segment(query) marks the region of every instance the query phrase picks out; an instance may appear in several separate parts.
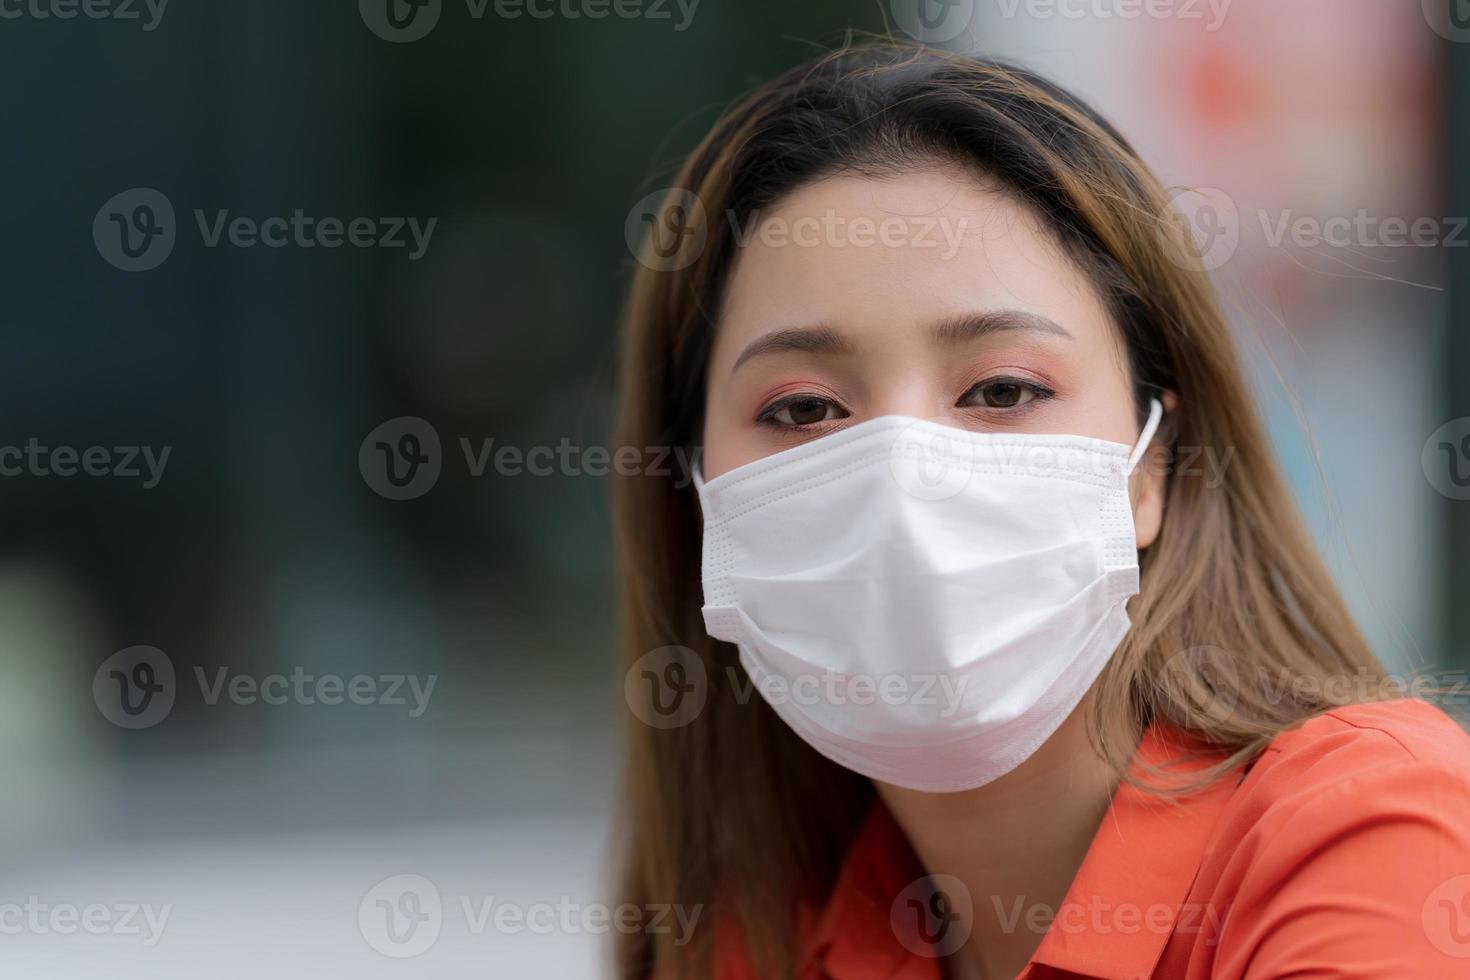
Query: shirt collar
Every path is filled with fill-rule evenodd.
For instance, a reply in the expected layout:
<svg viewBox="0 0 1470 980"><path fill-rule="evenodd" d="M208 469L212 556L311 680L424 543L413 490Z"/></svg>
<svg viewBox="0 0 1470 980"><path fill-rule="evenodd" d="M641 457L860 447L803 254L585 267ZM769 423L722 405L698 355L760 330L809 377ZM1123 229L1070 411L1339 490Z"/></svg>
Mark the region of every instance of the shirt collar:
<svg viewBox="0 0 1470 980"><path fill-rule="evenodd" d="M1218 818L1239 780L1231 775L1194 794L1173 801L1122 781L1053 922L1031 962L1102 980L1136 980L1150 976L1179 921ZM1159 724L1146 731L1135 756L1133 773L1147 781L1151 778L1139 765L1161 765L1179 759L1171 774L1196 772L1221 758L1187 732ZM1185 752L1205 757L1182 761Z"/></svg>
<svg viewBox="0 0 1470 980"><path fill-rule="evenodd" d="M1030 977L1040 965L1100 980L1133 980L1150 976L1178 922L1214 826L1235 785L1233 776L1174 802L1121 782L1059 910L1022 977ZM893 901L924 872L903 834L882 802L876 800L849 850L827 904L817 920L804 974L846 980L926 980L941 977L939 961L910 952L896 937L890 919ZM1140 765L1161 765L1189 752L1209 752L1208 747L1180 729L1156 723L1143 734L1131 770L1147 781ZM1193 772L1217 760L1217 754L1181 763L1169 772Z"/></svg>

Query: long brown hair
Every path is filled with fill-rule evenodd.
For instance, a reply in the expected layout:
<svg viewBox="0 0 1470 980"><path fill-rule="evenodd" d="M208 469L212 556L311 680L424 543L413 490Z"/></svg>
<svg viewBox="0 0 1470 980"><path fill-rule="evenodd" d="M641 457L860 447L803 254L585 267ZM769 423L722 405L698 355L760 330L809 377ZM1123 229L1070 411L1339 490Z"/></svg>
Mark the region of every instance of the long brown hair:
<svg viewBox="0 0 1470 980"><path fill-rule="evenodd" d="M676 214L693 249L677 261L646 261L635 276L623 326L617 445L696 448L701 430L706 367L724 287L738 250L732 229L803 184L840 172L884 177L938 158L995 178L1033 209L1094 281L1124 339L1140 412L1157 391L1178 393L1160 443L1230 453L1220 484L1169 473L1163 531L1141 559L1142 589L1129 608L1136 625L1099 679L1092 728L1100 751L1123 773L1134 735L1158 719L1198 733L1227 757L1206 775L1218 775L1255 757L1276 734L1351 696L1332 683L1269 683L1383 675L1314 550L1275 462L1208 277L1187 262L1190 244L1164 189L1121 135L1077 98L1031 73L999 63L881 42L843 50L786 72L726 112L679 173L660 220ZM706 637L700 614L700 515L696 493L685 481L625 476L614 486L623 671L654 649L680 645L702 664L707 689L702 711L678 728L653 727L630 718L624 796L622 902L703 910L693 943L660 931L626 934L620 942L620 976L708 976L712 925L729 923L763 964L762 975L789 975L797 954L794 908L823 898L873 792L868 781L822 758L782 724L760 697L737 697L735 649Z"/></svg>

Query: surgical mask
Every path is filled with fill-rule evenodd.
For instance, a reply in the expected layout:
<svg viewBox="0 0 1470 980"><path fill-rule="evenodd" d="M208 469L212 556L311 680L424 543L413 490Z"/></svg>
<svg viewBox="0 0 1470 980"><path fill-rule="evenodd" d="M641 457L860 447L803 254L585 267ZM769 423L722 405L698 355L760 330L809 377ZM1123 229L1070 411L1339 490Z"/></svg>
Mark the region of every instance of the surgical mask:
<svg viewBox="0 0 1470 980"><path fill-rule="evenodd" d="M870 778L917 790L945 792L974 788L998 779L1032 755L1079 704L1131 626L1124 605L1140 588L1128 479L1158 428L1163 408L1154 400L1145 429L1134 446L1080 436L979 433L903 416L879 417L734 469L706 483L696 467L693 475L704 516L702 613L709 635L734 644L755 687L783 721L825 757Z"/></svg>

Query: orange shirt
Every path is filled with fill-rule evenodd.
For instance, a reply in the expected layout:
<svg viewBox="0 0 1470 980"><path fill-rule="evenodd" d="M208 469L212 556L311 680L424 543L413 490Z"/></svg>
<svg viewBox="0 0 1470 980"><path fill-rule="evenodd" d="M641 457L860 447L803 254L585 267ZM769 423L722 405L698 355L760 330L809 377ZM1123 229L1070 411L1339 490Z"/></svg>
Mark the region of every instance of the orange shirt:
<svg viewBox="0 0 1470 980"><path fill-rule="evenodd" d="M1470 737L1441 711L1420 701L1404 699L1331 710L1280 736L1246 769L1175 805L1122 783L1060 908L1039 918L1022 902L972 894L974 908L1045 935L1019 980L1062 978L1217 980L1470 978ZM947 930L969 927L913 887L924 876L887 809L877 804L854 841L826 907L814 919L801 978L841 980L939 980L941 963L919 937L954 948L960 944ZM1157 726L1145 733L1137 756L1164 762L1187 735ZM747 976L744 956L717 954L721 980Z"/></svg>

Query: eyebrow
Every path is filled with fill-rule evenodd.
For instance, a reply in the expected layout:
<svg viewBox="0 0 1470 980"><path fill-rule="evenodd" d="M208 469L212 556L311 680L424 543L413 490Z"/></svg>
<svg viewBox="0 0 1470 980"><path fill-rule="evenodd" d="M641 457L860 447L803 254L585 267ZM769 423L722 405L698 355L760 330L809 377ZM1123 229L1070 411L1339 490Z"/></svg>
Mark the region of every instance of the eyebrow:
<svg viewBox="0 0 1470 980"><path fill-rule="evenodd" d="M1048 317L1020 309L1003 309L964 314L939 321L933 326L933 336L939 342L949 344L974 340L991 334L1013 331L1039 332L1070 340L1075 339L1071 333ZM854 354L856 348L851 340L826 324L778 329L754 340L738 355L731 369L732 374L751 359L764 355L793 352L838 355Z"/></svg>
<svg viewBox="0 0 1470 980"><path fill-rule="evenodd" d="M852 354L856 348L850 340L829 326L818 326L784 328L764 335L747 345L736 359L731 370L732 374L748 361L756 357L776 353L796 352L830 354Z"/></svg>
<svg viewBox="0 0 1470 980"><path fill-rule="evenodd" d="M940 321L934 328L934 337L942 343L970 341L995 333L1018 331L1040 332L1070 340L1075 339L1072 334L1055 321L1043 315L1018 309L1002 309L961 315Z"/></svg>

